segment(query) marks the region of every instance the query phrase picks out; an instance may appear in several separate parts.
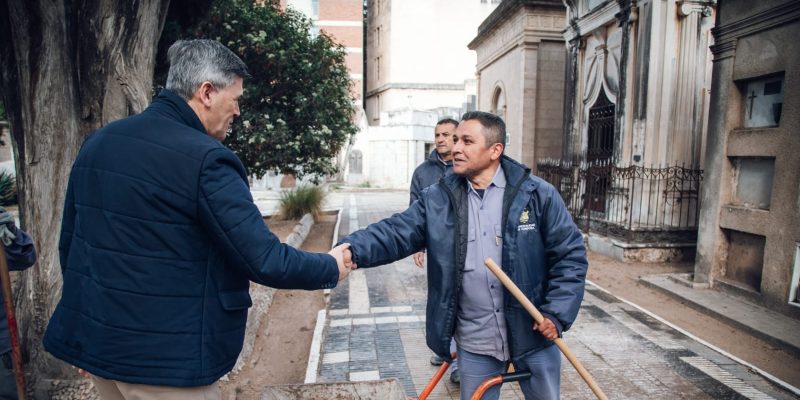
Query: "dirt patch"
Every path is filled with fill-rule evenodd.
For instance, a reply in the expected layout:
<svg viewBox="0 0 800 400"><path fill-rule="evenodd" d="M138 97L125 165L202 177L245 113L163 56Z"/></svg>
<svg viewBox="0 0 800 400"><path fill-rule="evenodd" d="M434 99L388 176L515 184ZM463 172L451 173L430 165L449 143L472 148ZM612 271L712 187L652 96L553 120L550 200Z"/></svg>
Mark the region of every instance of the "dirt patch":
<svg viewBox="0 0 800 400"><path fill-rule="evenodd" d="M733 355L742 359L795 386L800 385L800 369L785 367L791 365L799 365L800 360L756 337L750 335L733 326L695 310L684 303L656 290L639 283L639 278L647 275L678 272L693 272L693 263L671 264L623 263L602 255L590 252L589 256L590 266L587 278L615 295L634 303Z"/></svg>
<svg viewBox="0 0 800 400"><path fill-rule="evenodd" d="M298 222L298 220L282 220L272 217L265 217L264 221L267 225L272 233L276 235L283 243L288 236L293 230L295 226Z"/></svg>
<svg viewBox="0 0 800 400"><path fill-rule="evenodd" d="M265 386L276 384L295 384L304 382L309 350L315 326L317 311L326 307L323 291L285 290L278 290L275 294L266 318L258 330L252 355L239 372L230 376L227 382L221 382L222 398L226 400L258 400ZM313 252L324 252L329 251L336 220L336 215L324 215L317 220L300 249ZM283 240L292 232L296 221L282 221L266 219L269 229Z"/></svg>

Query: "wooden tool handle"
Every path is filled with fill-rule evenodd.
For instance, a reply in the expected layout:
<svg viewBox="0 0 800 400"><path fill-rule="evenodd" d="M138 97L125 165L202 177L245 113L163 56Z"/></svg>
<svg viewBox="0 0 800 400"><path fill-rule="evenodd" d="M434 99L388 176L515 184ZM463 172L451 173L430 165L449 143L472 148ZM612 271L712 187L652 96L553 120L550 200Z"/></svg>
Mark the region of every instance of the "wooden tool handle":
<svg viewBox="0 0 800 400"><path fill-rule="evenodd" d="M19 342L18 331L15 315L12 297L9 270L7 262L5 248L1 240L0 243L0 284L2 284L3 298L7 319L11 345L12 361L19 400L26 400L26 389L22 359Z"/></svg>
<svg viewBox="0 0 800 400"><path fill-rule="evenodd" d="M497 277L505 287L529 313L537 323L541 324L545 320L543 316L533 304L521 291L517 286L502 270L491 258L486 258L485 264ZM556 338L554 341L556 345L570 362L594 393L598 399L607 400L607 398L589 373L571 351L565 342L560 338Z"/></svg>

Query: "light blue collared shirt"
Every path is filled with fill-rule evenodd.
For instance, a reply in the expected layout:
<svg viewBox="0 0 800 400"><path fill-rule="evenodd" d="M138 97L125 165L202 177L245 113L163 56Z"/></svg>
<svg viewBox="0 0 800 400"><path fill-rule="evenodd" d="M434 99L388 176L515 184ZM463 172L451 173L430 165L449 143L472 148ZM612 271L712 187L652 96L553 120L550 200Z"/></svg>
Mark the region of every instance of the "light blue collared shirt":
<svg viewBox="0 0 800 400"><path fill-rule="evenodd" d="M463 288L460 295L455 338L460 347L470 352L494 357L503 362L511 357L507 344L506 320L504 314L503 285L484 265L484 259L490 256L499 266L502 262L502 207L506 180L502 167L498 166L495 176L481 197L469 182L468 198L469 212L467 253L463 272Z"/></svg>

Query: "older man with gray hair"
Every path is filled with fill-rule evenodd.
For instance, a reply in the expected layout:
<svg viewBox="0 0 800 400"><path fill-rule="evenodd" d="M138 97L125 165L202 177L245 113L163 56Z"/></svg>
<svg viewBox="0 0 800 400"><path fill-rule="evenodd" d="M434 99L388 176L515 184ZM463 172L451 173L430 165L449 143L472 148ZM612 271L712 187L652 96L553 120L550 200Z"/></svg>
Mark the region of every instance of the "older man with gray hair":
<svg viewBox="0 0 800 400"><path fill-rule="evenodd" d="M318 289L334 287L350 271L343 263L344 245L326 254L305 253L283 244L267 229L249 191L245 168L235 154L221 144L239 112L238 101L243 92L243 79L249 76L243 61L216 40L178 41L169 48L170 70L165 90L140 114L111 123L90 135L83 145L71 171L65 203L59 249L64 283L61 299L51 319L43 341L47 352L90 373L102 399L220 399L217 380L232 369L242 348L248 309L251 305L249 281L278 288Z"/></svg>

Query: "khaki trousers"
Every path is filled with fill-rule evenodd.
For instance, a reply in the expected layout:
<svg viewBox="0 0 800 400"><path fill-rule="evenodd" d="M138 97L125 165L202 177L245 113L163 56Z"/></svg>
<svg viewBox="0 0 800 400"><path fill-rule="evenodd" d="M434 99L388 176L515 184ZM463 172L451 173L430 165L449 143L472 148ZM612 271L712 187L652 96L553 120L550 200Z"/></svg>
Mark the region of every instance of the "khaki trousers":
<svg viewBox="0 0 800 400"><path fill-rule="evenodd" d="M102 400L221 400L221 392L217 382L207 386L185 388L185 387L160 386L137 384L131 384L114 380L109 380L92 375L91 378Z"/></svg>

